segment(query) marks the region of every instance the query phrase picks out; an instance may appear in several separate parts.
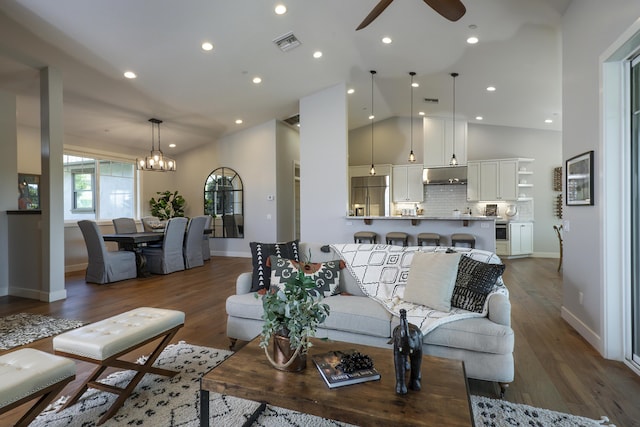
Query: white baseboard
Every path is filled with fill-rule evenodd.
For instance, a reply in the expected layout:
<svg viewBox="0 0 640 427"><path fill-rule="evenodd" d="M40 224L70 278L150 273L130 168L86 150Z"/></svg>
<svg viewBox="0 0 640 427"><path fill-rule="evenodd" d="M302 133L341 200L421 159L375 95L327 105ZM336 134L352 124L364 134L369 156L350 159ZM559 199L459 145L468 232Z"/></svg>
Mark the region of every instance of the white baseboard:
<svg viewBox="0 0 640 427"><path fill-rule="evenodd" d="M51 302L66 299L67 295L66 289L60 290L52 293L48 293L40 290L34 289L25 288L17 287L11 287L9 293L10 295L25 298L32 299L45 302Z"/></svg>
<svg viewBox="0 0 640 427"><path fill-rule="evenodd" d="M213 256L233 257L237 257L250 258L252 257L250 252L245 252L223 251L212 251L211 254Z"/></svg>
<svg viewBox="0 0 640 427"><path fill-rule="evenodd" d="M66 265L65 268L65 273L69 273L73 272L82 271L86 270L88 264L86 263L82 263L84 264Z"/></svg>
<svg viewBox="0 0 640 427"><path fill-rule="evenodd" d="M561 312L561 317L572 327L589 343L604 357L603 348L601 337L592 330L577 317L571 312L562 305Z"/></svg>
<svg viewBox="0 0 640 427"><path fill-rule="evenodd" d="M540 258L552 258L559 259L560 256L558 252L535 252L530 256Z"/></svg>

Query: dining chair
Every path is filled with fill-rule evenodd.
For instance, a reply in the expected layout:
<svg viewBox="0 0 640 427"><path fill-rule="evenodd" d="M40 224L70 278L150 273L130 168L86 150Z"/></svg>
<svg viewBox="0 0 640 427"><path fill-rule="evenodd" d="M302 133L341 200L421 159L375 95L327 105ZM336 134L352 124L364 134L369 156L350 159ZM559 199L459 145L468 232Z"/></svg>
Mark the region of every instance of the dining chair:
<svg viewBox="0 0 640 427"><path fill-rule="evenodd" d="M147 269L152 273L159 274L167 274L185 269L183 253L183 245L188 219L183 217L176 217L168 220L164 232L164 236L161 247L142 247L142 253L146 260Z"/></svg>
<svg viewBox="0 0 640 427"><path fill-rule="evenodd" d="M209 234L204 234L203 231L202 240L202 255L203 261L208 261L211 257L210 253ZM210 229L212 226L212 215L206 215L206 221L204 229Z"/></svg>
<svg viewBox="0 0 640 427"><path fill-rule="evenodd" d="M202 238L203 240L204 230L207 220L207 216L198 216L190 219L188 225L184 241L183 252L185 267L187 269L204 265Z"/></svg>
<svg viewBox="0 0 640 427"><path fill-rule="evenodd" d="M99 228L95 221L85 220L80 220L78 225L83 235L87 249L88 257L88 263L85 278L86 282L101 284L109 283L133 278L137 277L135 252L125 251L108 251Z"/></svg>
<svg viewBox="0 0 640 427"><path fill-rule="evenodd" d="M135 233L138 231L134 218L122 217L118 218L112 219L113 224L115 233L119 234L130 233ZM118 243L119 250L133 250L133 247L131 245L124 243Z"/></svg>

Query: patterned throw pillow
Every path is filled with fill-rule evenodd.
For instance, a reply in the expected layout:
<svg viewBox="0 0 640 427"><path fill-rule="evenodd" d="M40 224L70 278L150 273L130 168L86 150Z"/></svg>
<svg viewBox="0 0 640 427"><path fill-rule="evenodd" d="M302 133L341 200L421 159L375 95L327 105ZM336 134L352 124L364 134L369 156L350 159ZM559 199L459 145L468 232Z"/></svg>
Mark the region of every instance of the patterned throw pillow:
<svg viewBox="0 0 640 427"><path fill-rule="evenodd" d="M269 289L270 285L271 269L267 265L267 261L271 255L277 255L281 257L295 260L299 260L298 249L298 240L282 243L268 243L250 242L252 257L253 270L251 291L254 292L263 289Z"/></svg>
<svg viewBox="0 0 640 427"><path fill-rule="evenodd" d="M328 261L321 263L302 263L298 261L287 259L272 255L270 256L271 274L271 285L280 287L282 289L291 278L295 278L301 269L306 276L310 276L315 282L318 289L325 297L339 294L339 287L340 269L345 266L341 260Z"/></svg>
<svg viewBox="0 0 640 427"><path fill-rule="evenodd" d="M459 263L458 272L451 302L452 306L467 310L481 313L488 295L492 290L498 279L503 273L505 268L505 264L490 264L474 260L468 256L462 256Z"/></svg>

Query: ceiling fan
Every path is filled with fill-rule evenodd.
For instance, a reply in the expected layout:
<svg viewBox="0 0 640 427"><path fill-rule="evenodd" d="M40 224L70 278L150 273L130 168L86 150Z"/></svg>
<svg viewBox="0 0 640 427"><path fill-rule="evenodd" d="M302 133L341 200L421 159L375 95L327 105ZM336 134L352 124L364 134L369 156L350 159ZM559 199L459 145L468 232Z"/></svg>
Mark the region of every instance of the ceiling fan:
<svg viewBox="0 0 640 427"><path fill-rule="evenodd" d="M466 9L460 0L422 0L428 5L442 16L451 21L457 21L465 14ZM394 0L381 0L366 17L358 27L356 31L364 28L376 19Z"/></svg>

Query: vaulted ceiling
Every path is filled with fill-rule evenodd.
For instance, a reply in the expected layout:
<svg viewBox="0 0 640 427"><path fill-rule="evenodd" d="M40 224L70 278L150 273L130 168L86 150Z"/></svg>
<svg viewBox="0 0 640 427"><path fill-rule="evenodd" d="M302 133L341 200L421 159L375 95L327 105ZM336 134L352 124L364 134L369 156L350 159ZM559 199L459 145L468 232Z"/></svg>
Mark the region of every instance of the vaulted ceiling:
<svg viewBox="0 0 640 427"><path fill-rule="evenodd" d="M64 132L91 146L121 146L130 151L149 149L151 116L162 119L163 151L177 154L243 128L298 114L298 99L343 81L356 92L348 96L350 130L367 124L371 106L371 70L377 70L373 88L376 120L410 114L409 71L415 71L414 114L452 115L452 72L460 73L456 81L456 114L472 122L528 128L561 130L561 16L571 0L462 0L468 12L457 22L449 22L420 0L395 0L371 25L359 31L354 30L379 0L184 0L5 0L0 3L0 89L18 94L18 121L24 125L38 127L38 67L49 65L59 69L64 77ZM301 44L288 52L281 51L272 40L292 31ZM277 3L285 4L288 12L279 16L273 11ZM122 74L128 70L136 72L137 79L126 79ZM215 46L207 53L200 46L206 40ZM472 34L480 39L474 46L465 41ZM390 45L381 41L384 36L392 38ZM254 84L253 77L261 77L262 83ZM320 58L312 57L315 51L323 52ZM425 102L425 98L438 99L437 103ZM485 90L494 85L495 92Z"/></svg>

